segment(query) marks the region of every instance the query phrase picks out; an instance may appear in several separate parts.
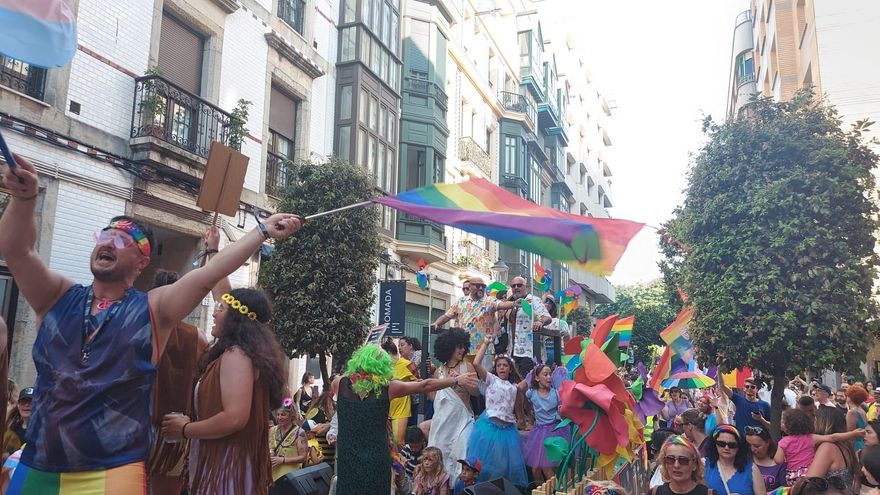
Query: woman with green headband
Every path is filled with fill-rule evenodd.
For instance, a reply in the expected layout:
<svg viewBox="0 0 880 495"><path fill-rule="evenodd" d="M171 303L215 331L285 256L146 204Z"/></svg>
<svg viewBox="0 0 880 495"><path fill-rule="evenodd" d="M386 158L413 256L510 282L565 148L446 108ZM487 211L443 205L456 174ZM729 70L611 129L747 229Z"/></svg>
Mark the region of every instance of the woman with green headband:
<svg viewBox="0 0 880 495"><path fill-rule="evenodd" d="M471 373L443 379L430 379L414 382L393 381L393 364L388 354L376 345L365 345L356 351L348 362L347 370L343 376L337 379L334 385L338 387L337 411L339 423L336 457L337 478L336 495L383 494L391 493L392 470L402 470L403 466L392 444L388 423L390 400L408 395L435 391L456 385L461 385L473 388L477 385L475 374Z"/></svg>

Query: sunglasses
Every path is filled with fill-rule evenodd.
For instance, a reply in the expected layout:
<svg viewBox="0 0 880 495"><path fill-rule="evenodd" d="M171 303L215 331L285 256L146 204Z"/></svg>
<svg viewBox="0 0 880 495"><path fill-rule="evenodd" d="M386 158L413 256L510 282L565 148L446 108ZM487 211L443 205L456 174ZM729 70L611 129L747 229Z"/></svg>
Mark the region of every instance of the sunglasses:
<svg viewBox="0 0 880 495"><path fill-rule="evenodd" d="M112 243L116 249L122 249L126 247L129 247L135 244L134 240L126 234L108 231L102 231L94 233L94 237L96 245L103 245Z"/></svg>
<svg viewBox="0 0 880 495"><path fill-rule="evenodd" d="M470 287L472 289L483 289L487 286L484 284L471 284Z"/></svg>
<svg viewBox="0 0 880 495"><path fill-rule="evenodd" d="M745 429L746 434L751 435L759 435L764 432L764 428L761 426L746 426Z"/></svg>
<svg viewBox="0 0 880 495"><path fill-rule="evenodd" d="M739 449L738 448L739 444L736 442L732 442L720 441L716 440L715 442L717 447L720 448L727 448L733 450Z"/></svg>
<svg viewBox="0 0 880 495"><path fill-rule="evenodd" d="M681 466L689 466L693 460L691 457L684 456L680 456L666 455L664 459L665 464L671 466L677 464Z"/></svg>
<svg viewBox="0 0 880 495"><path fill-rule="evenodd" d="M520 287L524 287L524 284L511 284L511 287L515 288Z"/></svg>
<svg viewBox="0 0 880 495"><path fill-rule="evenodd" d="M468 292L470 289L470 287L463 287L462 290L464 292Z"/></svg>

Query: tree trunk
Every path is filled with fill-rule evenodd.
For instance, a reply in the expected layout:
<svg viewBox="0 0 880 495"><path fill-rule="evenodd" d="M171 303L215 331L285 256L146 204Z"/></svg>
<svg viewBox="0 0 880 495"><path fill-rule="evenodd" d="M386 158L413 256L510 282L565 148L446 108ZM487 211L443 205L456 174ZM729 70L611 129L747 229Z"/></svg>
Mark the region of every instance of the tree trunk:
<svg viewBox="0 0 880 495"><path fill-rule="evenodd" d="M784 368L782 367L774 371L773 376L774 385L771 394L771 416L770 420L771 426L771 436L778 441L781 436L781 425L782 403L784 399L784 390L787 385L787 381ZM791 406L796 408L796 405Z"/></svg>
<svg viewBox="0 0 880 495"><path fill-rule="evenodd" d="M328 370L326 352L322 351L318 353L320 370L323 384L324 384L323 388L326 390L330 389L330 385Z"/></svg>

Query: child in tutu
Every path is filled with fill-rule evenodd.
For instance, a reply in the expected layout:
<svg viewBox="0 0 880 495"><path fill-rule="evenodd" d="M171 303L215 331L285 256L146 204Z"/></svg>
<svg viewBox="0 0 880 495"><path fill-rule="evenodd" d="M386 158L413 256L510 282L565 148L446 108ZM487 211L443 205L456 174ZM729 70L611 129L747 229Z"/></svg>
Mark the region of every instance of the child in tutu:
<svg viewBox="0 0 880 495"><path fill-rule="evenodd" d="M441 451L435 447L426 447L423 452L420 463L416 470L416 475L414 481L415 486L414 491L415 495L450 495L450 487L449 476L445 471Z"/></svg>
<svg viewBox="0 0 880 495"><path fill-rule="evenodd" d="M469 457L480 459L482 466L478 479L481 482L501 477L506 478L518 487L525 487L528 483L514 411L518 389L517 385L521 379L513 362L508 356L497 356L491 373L481 365L488 346L494 340L494 335L488 335L478 348L473 364L480 381L480 389L486 400L486 408L477 421L469 438L467 452ZM499 328L496 322L496 333Z"/></svg>
<svg viewBox="0 0 880 495"><path fill-rule="evenodd" d="M558 430L554 430L561 420L559 413L560 400L557 391L553 386L550 366L543 364L536 367L531 374L531 379L520 383L520 389L528 388L525 392L526 397L533 407L535 416L535 425L529 432L522 445L525 462L532 470L534 481L545 481L554 476L554 469L558 465L547 458L544 446L544 440L551 437L561 437L567 440L570 435L569 427L564 427Z"/></svg>

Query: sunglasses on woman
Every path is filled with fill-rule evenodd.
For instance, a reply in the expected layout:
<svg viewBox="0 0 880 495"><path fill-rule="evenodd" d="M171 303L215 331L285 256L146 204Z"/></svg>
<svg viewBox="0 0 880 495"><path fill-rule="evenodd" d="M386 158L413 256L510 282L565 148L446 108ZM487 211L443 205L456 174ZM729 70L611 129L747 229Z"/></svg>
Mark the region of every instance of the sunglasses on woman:
<svg viewBox="0 0 880 495"><path fill-rule="evenodd" d="M720 448L726 448L724 447L734 450L738 448L738 446L739 446L737 442L732 442L720 441L716 440L715 442L717 447Z"/></svg>
<svg viewBox="0 0 880 495"><path fill-rule="evenodd" d="M765 430L762 426L745 426L745 431L747 435L758 435L762 434Z"/></svg>
<svg viewBox="0 0 880 495"><path fill-rule="evenodd" d="M666 455L664 459L665 464L671 466L677 464L681 466L689 466L693 459L690 457L684 456L680 456Z"/></svg>

